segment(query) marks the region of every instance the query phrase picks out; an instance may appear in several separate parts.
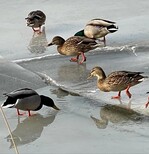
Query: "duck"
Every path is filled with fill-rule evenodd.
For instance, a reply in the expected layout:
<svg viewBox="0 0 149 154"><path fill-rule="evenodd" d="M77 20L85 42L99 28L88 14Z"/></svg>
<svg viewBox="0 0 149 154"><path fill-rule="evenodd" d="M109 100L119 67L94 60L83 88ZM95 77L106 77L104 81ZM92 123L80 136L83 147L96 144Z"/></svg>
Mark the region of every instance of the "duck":
<svg viewBox="0 0 149 154"><path fill-rule="evenodd" d="M106 39L105 37L107 34L116 32L118 29L118 25L117 27L116 22L111 21L103 19L97 18L95 19L90 20L87 24L86 24L84 29L77 32L77 34L76 32L74 36L83 36L88 38L100 40L98 39L103 37L104 46L106 46Z"/></svg>
<svg viewBox="0 0 149 154"><path fill-rule="evenodd" d="M29 16L24 19L27 20L27 26L32 27L33 31L39 33L41 32L41 26L45 24L46 16L41 10L35 10L37 11L32 11L27 15Z"/></svg>
<svg viewBox="0 0 149 154"><path fill-rule="evenodd" d="M126 94L130 99L132 95L129 91L130 87L134 86L142 82L145 78L149 78L146 76L144 76L140 75L144 72L140 72L122 71L115 71L111 73L107 76L106 75L102 68L98 66L95 66L90 72L88 78L89 79L95 76L96 78L97 76L97 85L100 90L106 92L114 91L114 92L118 91L118 95L117 96L113 96L112 99L120 99L121 97L121 91L126 90Z"/></svg>
<svg viewBox="0 0 149 154"><path fill-rule="evenodd" d="M149 103L149 98L148 96L148 100L146 104L145 105L146 109L148 107ZM149 94L149 92L146 93Z"/></svg>
<svg viewBox="0 0 149 154"><path fill-rule="evenodd" d="M54 103L54 101L49 97L43 95L39 95L35 90L28 88L21 88L23 89L18 89L13 91L9 93L5 93L4 95L8 97L7 98L5 102L0 106L3 108L15 108L17 109L17 113L18 115L22 115L19 110L21 110L28 111L28 115L31 116L30 110L31 111L37 111L41 109L43 105L54 108L56 110L60 110Z"/></svg>
<svg viewBox="0 0 149 154"><path fill-rule="evenodd" d="M66 40L60 36L55 36L52 40L52 41L46 46L57 45L57 51L62 55L73 56L77 56L70 59L72 60L69 61L75 62L79 62L77 63L82 64L85 60L86 62L86 57L85 57L84 53L94 49L101 46L101 44L98 44L95 40L79 36L74 36L70 37ZM80 62L79 59L80 54L82 56L82 60Z"/></svg>

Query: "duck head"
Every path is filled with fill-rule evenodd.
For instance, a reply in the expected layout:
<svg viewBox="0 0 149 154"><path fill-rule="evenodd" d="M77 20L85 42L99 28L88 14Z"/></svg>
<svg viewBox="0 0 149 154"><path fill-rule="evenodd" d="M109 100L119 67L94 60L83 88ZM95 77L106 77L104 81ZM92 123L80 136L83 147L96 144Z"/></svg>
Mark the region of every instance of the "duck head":
<svg viewBox="0 0 149 154"><path fill-rule="evenodd" d="M39 10L35 10L37 11L33 11L28 14L28 15L29 16L24 19L27 20L27 26L32 27L39 27L44 24L46 19L46 15L41 11Z"/></svg>
<svg viewBox="0 0 149 154"><path fill-rule="evenodd" d="M89 79L95 76L99 79L97 80L105 79L106 77L106 76L102 68L100 67L94 67L90 72L89 77L86 79Z"/></svg>
<svg viewBox="0 0 149 154"><path fill-rule="evenodd" d="M40 95L41 101L42 104L46 106L54 108L56 110L60 110L54 103L54 101L50 98L46 96L42 95Z"/></svg>
<svg viewBox="0 0 149 154"><path fill-rule="evenodd" d="M37 22L42 18L40 16L36 15L31 15L26 18L24 19L27 20L27 26L32 27L34 26L36 22Z"/></svg>
<svg viewBox="0 0 149 154"><path fill-rule="evenodd" d="M84 31L85 30L81 30L76 33L75 34L74 36L85 36Z"/></svg>
<svg viewBox="0 0 149 154"><path fill-rule="evenodd" d="M62 37L58 36L56 36L52 39L51 43L50 43L46 46L57 45L63 45L65 41Z"/></svg>

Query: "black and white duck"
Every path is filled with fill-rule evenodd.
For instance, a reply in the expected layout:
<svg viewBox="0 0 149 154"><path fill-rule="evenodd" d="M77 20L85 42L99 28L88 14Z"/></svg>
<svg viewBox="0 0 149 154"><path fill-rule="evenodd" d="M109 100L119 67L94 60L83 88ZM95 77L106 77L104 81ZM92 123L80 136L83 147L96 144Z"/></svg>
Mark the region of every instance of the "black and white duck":
<svg viewBox="0 0 149 154"><path fill-rule="evenodd" d="M23 88L21 89L20 89L13 91L9 93L3 94L8 97L7 98L5 102L1 105L1 107L6 108L15 108L17 109L17 113L18 115L22 115L19 110L21 110L28 111L28 115L31 116L30 110L31 111L36 111L41 109L43 105L54 108L55 110L59 110L59 108L55 105L53 100L50 98L46 96L42 95L40 95L35 91L31 89L27 88Z"/></svg>

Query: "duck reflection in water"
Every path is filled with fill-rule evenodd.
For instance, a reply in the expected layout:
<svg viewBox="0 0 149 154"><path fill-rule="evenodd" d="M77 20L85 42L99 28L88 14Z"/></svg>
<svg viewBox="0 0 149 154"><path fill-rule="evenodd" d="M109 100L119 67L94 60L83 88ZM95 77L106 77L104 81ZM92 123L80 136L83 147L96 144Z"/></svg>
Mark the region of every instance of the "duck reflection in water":
<svg viewBox="0 0 149 154"><path fill-rule="evenodd" d="M63 81L69 82L71 83L75 83L86 80L86 76L87 76L89 72L90 71L86 69L86 63L81 64L83 65L68 64L63 65L59 68L58 73L58 80Z"/></svg>
<svg viewBox="0 0 149 154"><path fill-rule="evenodd" d="M102 119L98 119L92 116L91 117L91 118L95 123L97 127L97 128L102 129L108 128L107 127L109 122L113 123L114 124L123 124L130 121L131 122L136 122L140 120L142 116L142 115L136 112L129 108L123 107L124 106L112 105L109 104L105 105L105 106L101 108L100 113L100 118Z"/></svg>
<svg viewBox="0 0 149 154"><path fill-rule="evenodd" d="M20 117L18 117L18 124L15 130L11 132L16 145L19 146L30 143L34 141L40 137L42 132L44 128L45 127L46 127L53 122L58 112L59 111L55 111L48 115L48 116L44 117L42 116L43 115L37 114L31 117L28 117L21 122L20 121ZM14 148L13 143L10 135L6 136L7 142L10 142L10 148Z"/></svg>
<svg viewBox="0 0 149 154"><path fill-rule="evenodd" d="M54 94L59 98L63 98L70 95L73 96L81 96L79 94L71 92L72 91L68 91L64 89L63 89L60 87L56 89L52 89L50 90L52 94Z"/></svg>
<svg viewBox="0 0 149 154"><path fill-rule="evenodd" d="M30 41L28 48L28 49L31 53L40 54L45 52L46 50L47 42L45 30L45 27L43 27L41 33L38 33L34 32L31 40Z"/></svg>

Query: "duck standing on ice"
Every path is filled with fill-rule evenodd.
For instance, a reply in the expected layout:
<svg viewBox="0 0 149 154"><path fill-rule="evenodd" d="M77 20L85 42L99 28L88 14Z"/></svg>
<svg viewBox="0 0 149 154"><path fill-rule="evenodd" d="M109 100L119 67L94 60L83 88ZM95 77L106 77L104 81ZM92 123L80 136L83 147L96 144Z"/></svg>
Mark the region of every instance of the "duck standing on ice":
<svg viewBox="0 0 149 154"><path fill-rule="evenodd" d="M31 116L30 110L31 111L36 111L41 109L43 105L54 108L54 109L59 110L59 108L55 105L53 100L50 98L46 96L42 95L40 95L35 91L31 89L27 88L22 88L24 89L19 89L6 94L3 94L8 97L5 102L1 105L1 107L6 108L16 108L17 110L18 115L22 115L19 110L21 110L28 111L28 115Z"/></svg>
<svg viewBox="0 0 149 154"><path fill-rule="evenodd" d="M69 61L75 62L79 62L77 63L82 64L85 60L86 62L86 58L84 54L84 53L94 49L98 47L101 47L101 44L98 44L95 40L79 36L74 36L70 37L66 40L60 36L55 36L52 40L47 46L56 45L57 47L57 51L62 55L73 56L77 56L70 59L72 60ZM82 60L80 62L79 59L80 54L82 56Z"/></svg>
<svg viewBox="0 0 149 154"><path fill-rule="evenodd" d="M103 19L93 19L88 22L83 30L81 30L74 35L77 36L84 36L88 38L100 40L98 39L103 37L103 38L102 42L103 40L105 47L106 45L106 39L105 37L107 34L116 32L118 29L118 25L117 27L116 22L111 21Z"/></svg>
<svg viewBox="0 0 149 154"><path fill-rule="evenodd" d="M126 93L129 98L131 98L132 95L131 94L129 91L130 87L134 86L140 83L145 79L143 78L147 78L149 77L145 76L140 75L144 72L139 72L121 71L117 71L110 73L107 77L106 75L102 68L97 66L92 69L89 75L88 79L95 76L97 77L97 85L100 90L105 92L116 91L114 92L118 91L118 95L111 98L114 99L120 99L121 97L121 91L126 90Z"/></svg>
<svg viewBox="0 0 149 154"><path fill-rule="evenodd" d="M27 20L27 26L32 27L33 31L39 33L41 33L41 26L45 24L46 16L42 11L38 10L34 11L33 11L28 14L28 17L24 18Z"/></svg>

